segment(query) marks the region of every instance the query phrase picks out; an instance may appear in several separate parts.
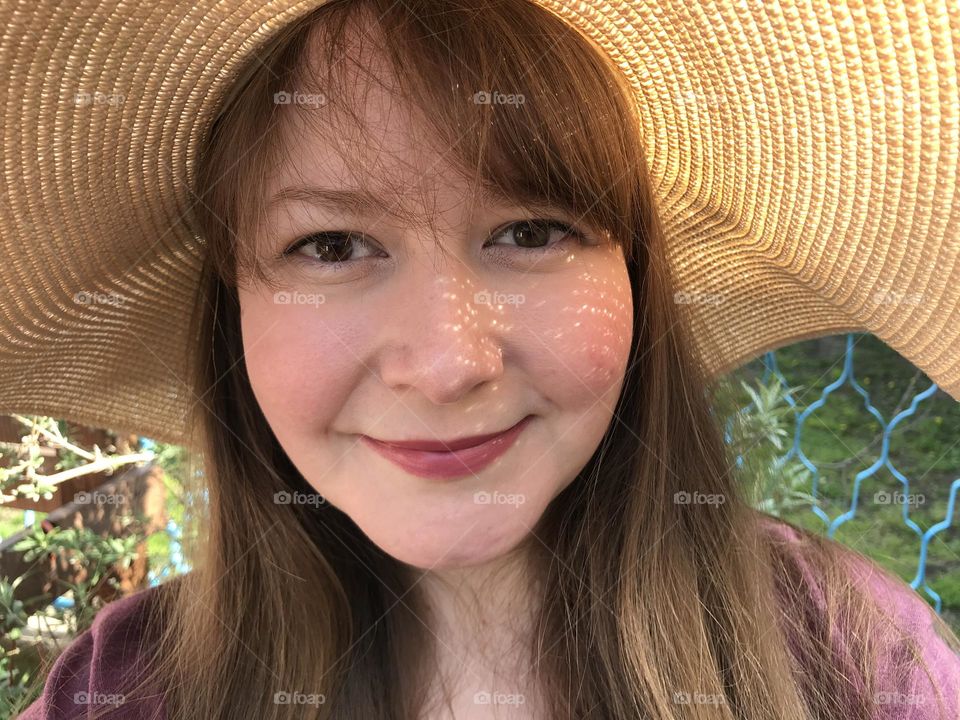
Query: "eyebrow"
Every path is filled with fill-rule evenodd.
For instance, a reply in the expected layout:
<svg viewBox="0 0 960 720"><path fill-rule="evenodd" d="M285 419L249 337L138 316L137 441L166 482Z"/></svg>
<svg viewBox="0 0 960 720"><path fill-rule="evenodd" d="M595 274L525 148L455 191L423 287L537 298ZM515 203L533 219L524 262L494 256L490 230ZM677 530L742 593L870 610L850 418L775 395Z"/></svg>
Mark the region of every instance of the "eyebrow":
<svg viewBox="0 0 960 720"><path fill-rule="evenodd" d="M290 200L301 201L335 210L346 211L357 216L382 214L401 219L408 219L410 214L400 209L390 207L374 193L369 190L361 188L327 188L307 185L286 187L279 190L269 200L268 207L272 207ZM477 192L478 200L484 205L497 205L514 206L518 204L492 187L482 186ZM523 204L533 208L549 206L542 203L528 202Z"/></svg>

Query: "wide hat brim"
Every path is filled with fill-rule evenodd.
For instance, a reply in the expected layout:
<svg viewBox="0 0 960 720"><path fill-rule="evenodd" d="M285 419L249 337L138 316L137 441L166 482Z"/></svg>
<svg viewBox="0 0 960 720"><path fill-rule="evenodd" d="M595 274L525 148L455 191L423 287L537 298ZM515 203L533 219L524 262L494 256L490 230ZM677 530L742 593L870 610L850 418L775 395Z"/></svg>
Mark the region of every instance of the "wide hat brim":
<svg viewBox="0 0 960 720"><path fill-rule="evenodd" d="M535 0L591 38L626 74L637 93L647 158L678 281L677 300L687 305L701 359L715 377L768 350L811 337L854 331L872 332L926 373L955 399L960 399L960 203L956 186L960 172L960 7L954 2L871 3L655 0L624 2ZM201 399L186 377L186 356L196 341L186 332L205 248L188 221L195 200L192 158L243 61L281 27L324 2L244 2L234 1L61 3L50 0L3 1L0 10L3 111L3 201L0 205L0 412L50 415L97 427L120 428L172 443L186 442L186 412Z"/></svg>

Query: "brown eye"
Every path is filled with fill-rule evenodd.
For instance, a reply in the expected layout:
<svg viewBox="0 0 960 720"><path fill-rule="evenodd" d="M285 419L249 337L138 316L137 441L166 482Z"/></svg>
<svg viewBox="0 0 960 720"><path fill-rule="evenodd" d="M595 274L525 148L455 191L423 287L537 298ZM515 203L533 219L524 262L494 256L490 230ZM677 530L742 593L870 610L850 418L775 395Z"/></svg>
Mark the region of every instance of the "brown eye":
<svg viewBox="0 0 960 720"><path fill-rule="evenodd" d="M494 233L494 238L508 237L520 248L535 250L541 249L546 250L558 245L563 241L571 238L584 242L585 236L572 226L564 222L550 219L536 219L516 222L509 225ZM553 233L561 234L560 240L551 245L550 240Z"/></svg>
<svg viewBox="0 0 960 720"><path fill-rule="evenodd" d="M300 239L284 252L285 255L298 254L302 255L321 264L335 264L345 263L358 259L357 254L360 249L368 249L368 245L359 234L347 232L314 233ZM303 248L309 248L310 252L298 252Z"/></svg>
<svg viewBox="0 0 960 720"><path fill-rule="evenodd" d="M304 262L322 272L341 273L352 272L368 265L360 261L388 257L378 246L361 233L350 231L326 231L308 234L293 242L281 255ZM531 259L535 256L566 252L568 241L573 240L582 245L595 244L591 239L570 224L559 220L538 218L511 223L494 232L484 246L494 246L500 262L507 262L506 257ZM511 242L494 242L501 238L508 238ZM513 251L504 250L512 245L518 249Z"/></svg>
<svg viewBox="0 0 960 720"><path fill-rule="evenodd" d="M549 243L552 227L548 222L538 221L524 221L526 222L516 223L513 227L513 238L519 247L541 247Z"/></svg>
<svg viewBox="0 0 960 720"><path fill-rule="evenodd" d="M327 236L319 240L313 242L317 258L325 261L334 262L342 262L349 259L353 252L353 239L349 236Z"/></svg>

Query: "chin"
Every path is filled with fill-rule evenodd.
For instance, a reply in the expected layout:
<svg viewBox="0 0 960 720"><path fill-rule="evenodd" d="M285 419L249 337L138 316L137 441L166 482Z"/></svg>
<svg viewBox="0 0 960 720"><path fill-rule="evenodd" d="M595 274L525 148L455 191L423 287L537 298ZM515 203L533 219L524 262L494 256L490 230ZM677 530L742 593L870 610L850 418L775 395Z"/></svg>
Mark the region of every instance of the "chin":
<svg viewBox="0 0 960 720"><path fill-rule="evenodd" d="M502 519L499 524L491 525L491 521L478 518L455 523L440 529L411 531L395 542L377 543L380 548L399 561L425 571L472 567L490 562L508 553L519 545L529 533L528 526L513 519Z"/></svg>

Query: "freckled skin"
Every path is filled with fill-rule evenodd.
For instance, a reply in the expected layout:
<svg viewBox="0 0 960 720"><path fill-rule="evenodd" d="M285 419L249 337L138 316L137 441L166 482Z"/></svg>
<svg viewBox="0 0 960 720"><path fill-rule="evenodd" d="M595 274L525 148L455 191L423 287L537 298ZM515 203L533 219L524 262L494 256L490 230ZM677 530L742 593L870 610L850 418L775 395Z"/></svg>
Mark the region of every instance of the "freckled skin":
<svg viewBox="0 0 960 720"><path fill-rule="evenodd" d="M352 188L351 164L374 161L378 174L400 179L401 186L413 188L410 201L417 212L434 217L430 228L379 217L352 217L292 201L269 217L269 246L277 252L309 232L354 230L372 238L386 254L361 268L331 274L301 252L302 261L271 266L286 292L322 295L323 302L275 303L273 290L250 285L240 288L244 358L254 394L281 445L308 483L330 503L349 515L373 542L397 559L423 569L467 567L498 558L521 542L549 504L575 477L592 455L609 425L621 388L631 340L632 305L629 281L622 252L608 244L585 246L554 233L566 251L540 257L515 245L509 232L498 243L517 260L505 266L483 245L495 229L532 218L513 208L472 206L469 189L438 154L409 139L421 126L377 90L370 90L366 107L366 131L378 140L350 160L302 127L292 161L270 178L266 196L292 183ZM358 441L361 433L384 440L449 439L504 430L530 413L536 416L507 453L475 475L440 482L410 475ZM473 499L477 490L522 496L522 504L482 504ZM522 302L484 304L474 300L482 290L522 296Z"/></svg>

